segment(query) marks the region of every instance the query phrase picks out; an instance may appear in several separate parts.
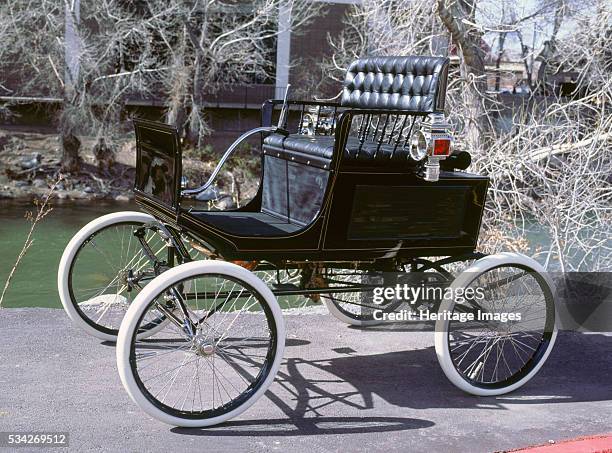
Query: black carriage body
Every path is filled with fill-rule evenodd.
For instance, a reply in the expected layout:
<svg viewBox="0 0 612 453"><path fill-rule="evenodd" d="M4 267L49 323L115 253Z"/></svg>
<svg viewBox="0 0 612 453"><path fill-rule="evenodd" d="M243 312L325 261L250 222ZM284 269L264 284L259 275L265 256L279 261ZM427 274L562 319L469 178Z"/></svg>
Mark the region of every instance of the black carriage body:
<svg viewBox="0 0 612 453"><path fill-rule="evenodd" d="M292 101L287 128L295 133L271 134L262 140L262 177L257 195L245 207L232 211L200 211L181 207L179 186L181 153L176 131L171 127L145 121L136 121L138 153L136 200L145 210L181 231L194 236L227 260L310 261L336 262L431 256L457 256L475 251L489 178L458 171L442 171L438 182L427 182L419 175L414 162L407 158L407 146L415 121L427 114L443 109L448 60L434 57L402 57L394 59L363 59L353 64L348 72L341 104ZM166 163L165 184L142 183L151 170L145 168L155 161L147 157L162 134L172 134L174 139L164 139L165 156L176 156L172 169ZM334 128L325 127L322 135L304 135L303 120L308 107L331 112ZM280 101L267 101L262 108L262 125L270 126L280 107ZM398 79L406 84L409 79L412 87L402 89ZM399 85L400 95L392 94L394 84ZM379 93L387 82L388 96ZM173 198L167 196L171 187L174 192ZM309 124L310 129L317 131L317 125Z"/></svg>

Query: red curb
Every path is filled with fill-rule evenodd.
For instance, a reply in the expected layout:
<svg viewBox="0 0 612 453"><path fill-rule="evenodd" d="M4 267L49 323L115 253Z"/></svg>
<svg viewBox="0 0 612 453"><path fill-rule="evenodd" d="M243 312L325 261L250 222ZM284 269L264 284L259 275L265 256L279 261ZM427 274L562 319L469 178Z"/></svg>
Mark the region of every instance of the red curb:
<svg viewBox="0 0 612 453"><path fill-rule="evenodd" d="M512 450L512 452L539 453L612 453L612 434L608 434L606 435L601 435L584 437L563 441L553 444L548 444Z"/></svg>

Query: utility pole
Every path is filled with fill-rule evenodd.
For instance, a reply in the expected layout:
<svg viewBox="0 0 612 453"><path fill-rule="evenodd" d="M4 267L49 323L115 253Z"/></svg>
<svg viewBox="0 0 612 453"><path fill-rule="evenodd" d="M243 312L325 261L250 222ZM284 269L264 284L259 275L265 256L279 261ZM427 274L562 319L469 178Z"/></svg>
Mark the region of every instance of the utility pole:
<svg viewBox="0 0 612 453"><path fill-rule="evenodd" d="M279 8L276 60L276 78L275 99L282 99L286 88L289 83L290 53L291 31L291 2L284 0L279 3Z"/></svg>
<svg viewBox="0 0 612 453"><path fill-rule="evenodd" d="M79 153L81 142L75 134L76 126L78 122L70 107L75 104L76 100L80 63L81 47L82 47L79 35L80 11L80 0L64 0L65 5L64 55L65 59L64 92L64 110L60 122L60 135L62 150L62 171L71 172L78 170L80 164Z"/></svg>
<svg viewBox="0 0 612 453"><path fill-rule="evenodd" d="M66 98L72 98L74 95L75 87L77 83L79 74L81 46L78 30L80 22L80 0L65 0L65 34L64 38L65 68L65 92Z"/></svg>

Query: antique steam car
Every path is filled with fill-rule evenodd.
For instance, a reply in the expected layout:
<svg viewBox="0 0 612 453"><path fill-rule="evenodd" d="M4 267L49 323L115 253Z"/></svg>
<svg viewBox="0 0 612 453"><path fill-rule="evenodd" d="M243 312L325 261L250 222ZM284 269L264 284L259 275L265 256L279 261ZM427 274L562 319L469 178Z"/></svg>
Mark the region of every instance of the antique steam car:
<svg viewBox="0 0 612 453"><path fill-rule="evenodd" d="M556 337L553 283L533 259L513 253L486 256L476 251L489 178L465 172L471 161L468 152L453 152L451 129L444 116L449 61L445 57L364 57L348 67L340 103L268 100L261 109L262 126L244 134L229 148L206 184L197 188L182 187L182 154L178 132L173 126L136 119L137 159L135 198L143 212L119 212L98 218L79 231L67 246L59 266L58 285L62 302L73 323L101 339L117 341L117 361L121 380L133 400L151 416L178 426L210 426L237 416L257 400L271 384L283 358L285 331L279 297L287 308L304 296L313 304L324 302L332 315L349 324L365 327L381 322L381 313L391 313L405 303L396 299L373 302L373 290L399 283L431 288L476 289L471 297L445 297L409 305L410 309L474 315L470 323L453 316L441 316L435 323L435 349L444 373L458 388L476 395L499 395L519 388L534 376L548 357ZM261 179L256 196L241 208L222 211L199 209L188 201L211 188L221 168L243 140L261 139ZM523 313L522 319L505 322L490 314L511 311ZM453 271L461 261L468 266L460 273Z"/></svg>

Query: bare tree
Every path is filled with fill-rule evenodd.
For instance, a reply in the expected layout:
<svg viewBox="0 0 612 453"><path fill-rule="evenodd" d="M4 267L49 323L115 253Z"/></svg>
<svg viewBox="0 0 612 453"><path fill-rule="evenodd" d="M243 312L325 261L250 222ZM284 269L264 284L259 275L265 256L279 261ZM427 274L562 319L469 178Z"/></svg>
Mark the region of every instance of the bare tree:
<svg viewBox="0 0 612 453"><path fill-rule="evenodd" d="M435 53L434 44L437 38L442 38L443 28L439 22L432 19L433 10L430 2L423 0L364 0L358 5L353 5L344 19L344 27L335 38L328 38L333 54L330 61L323 62L325 72L336 81L341 81L349 63L359 57L366 55L377 55L424 54Z"/></svg>
<svg viewBox="0 0 612 453"><path fill-rule="evenodd" d="M68 172L77 171L80 165L79 152L81 144L78 135L99 132L108 116L106 112L101 116L95 112L102 106L111 106L102 109L107 110L116 104L117 94L113 86L103 83L104 78L116 71L116 62L112 57L117 42L116 37L134 23L108 14L109 10L121 14L123 10L112 0L103 0L99 2L85 2L81 8L78 0L60 2L44 0L39 1L18 0L13 2L6 2L0 13L0 22L6 26L2 31L4 39L0 40L0 63L3 85L12 85L11 95L37 99L54 98L62 100L62 108L59 120L59 132L62 149L62 169ZM115 27L115 33L107 32Z"/></svg>
<svg viewBox="0 0 612 453"><path fill-rule="evenodd" d="M449 31L452 41L458 47L461 60L460 69L462 79L466 82L462 91L465 121L466 143L473 149L480 150L482 146L481 140L484 130L483 120L484 116L484 107L482 101L483 95L486 91L485 60L481 44L483 36L483 30L475 25L477 0L437 0L437 11L441 21Z"/></svg>
<svg viewBox="0 0 612 453"><path fill-rule="evenodd" d="M258 83L272 76L275 39L283 30L278 23L279 8L283 6L291 10L291 19L287 25L295 32L320 12L321 6L308 0L262 0L246 3L231 1L218 1L198 0L187 2L183 0L170 0L165 2L147 1L148 31L158 42L156 53L167 70L160 74L160 82L168 100L167 120L184 129L186 141L199 147L203 138L209 131L204 111L207 96L213 96L220 90L236 84Z"/></svg>
<svg viewBox="0 0 612 453"><path fill-rule="evenodd" d="M596 1L584 9L570 8L570 3L553 0L536 4L533 9L519 14L512 2L504 3L505 14L489 5L461 0L438 0L434 15L425 2L393 0L370 2L366 1L348 11L346 31L333 41L336 53L330 64L336 67L335 75L337 79L352 58L368 55L444 54L448 50L434 45L446 29L459 57L459 71L451 71L447 97L447 112L456 128L458 143L473 155L472 170L490 176L491 181L482 230L481 247L488 252L507 250L526 251L539 256L549 267L567 270L608 270L612 265L612 146L612 53L607 42L612 35L610 6L604 1ZM519 59L523 59L530 74L536 71L529 59L541 50L525 45L522 37L535 22L548 41L555 41L554 53L545 60L550 72L573 71L577 73L576 90L571 97L532 95L508 115L508 110L494 93L486 92L483 38L504 36L505 44L511 39L519 39ZM564 36L560 32L562 21L568 17L572 20L573 34ZM509 127L498 128L500 115L509 118ZM547 240L527 241L526 237L536 235ZM497 50L499 59L505 47L499 46ZM414 29L404 35L407 27Z"/></svg>
<svg viewBox="0 0 612 453"><path fill-rule="evenodd" d="M146 0L142 2L121 2L117 0L103 0L81 3L77 0L15 0L0 9L0 67L0 86L18 85L9 95L61 98L63 105L59 126L63 151L62 164L65 171L75 171L79 165L79 134L94 134L97 138L97 149L107 155L110 149L108 142L102 140L112 134L127 97L135 96L161 100L168 105L168 120L185 130L187 140L199 145L202 138L209 130L203 111L206 95L214 95L221 87L261 80L269 74L274 55L274 39L280 31L277 22L279 7L283 3L292 10L290 27L297 29L317 14L321 7L306 0L259 0L248 3L219 0Z"/></svg>

